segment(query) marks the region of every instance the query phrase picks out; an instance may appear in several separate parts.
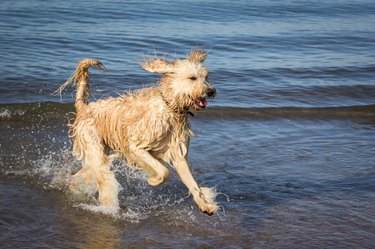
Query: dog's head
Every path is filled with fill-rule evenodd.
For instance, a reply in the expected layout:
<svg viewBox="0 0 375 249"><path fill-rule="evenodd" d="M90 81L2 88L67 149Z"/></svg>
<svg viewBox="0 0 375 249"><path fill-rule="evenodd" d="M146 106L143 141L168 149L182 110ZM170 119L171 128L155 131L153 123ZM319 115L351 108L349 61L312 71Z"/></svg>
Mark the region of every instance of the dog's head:
<svg viewBox="0 0 375 249"><path fill-rule="evenodd" d="M215 89L208 81L208 70L201 64L206 60L207 55L204 51L195 49L188 55L186 59L178 59L171 61L159 58L147 60L145 63L141 65L145 70L152 72L160 73L163 75L160 82L163 93L168 99L168 101L172 102L176 108L185 109L194 108L192 109L199 110L207 106L207 99L215 97L216 93Z"/></svg>

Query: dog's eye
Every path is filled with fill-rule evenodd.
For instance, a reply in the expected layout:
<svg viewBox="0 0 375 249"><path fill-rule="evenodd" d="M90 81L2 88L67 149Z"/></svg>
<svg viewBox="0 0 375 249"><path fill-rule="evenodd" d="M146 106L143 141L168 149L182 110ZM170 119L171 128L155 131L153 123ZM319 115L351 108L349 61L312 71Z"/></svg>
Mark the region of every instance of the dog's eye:
<svg viewBox="0 0 375 249"><path fill-rule="evenodd" d="M190 77L189 78L189 79L194 81L198 79L196 78L198 77L192 76Z"/></svg>

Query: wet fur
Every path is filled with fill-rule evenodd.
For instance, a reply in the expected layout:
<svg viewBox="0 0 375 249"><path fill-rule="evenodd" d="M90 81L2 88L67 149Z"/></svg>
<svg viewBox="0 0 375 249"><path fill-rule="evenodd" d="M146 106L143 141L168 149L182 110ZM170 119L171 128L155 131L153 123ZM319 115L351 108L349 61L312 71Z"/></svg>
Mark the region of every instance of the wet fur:
<svg viewBox="0 0 375 249"><path fill-rule="evenodd" d="M189 109L199 110L205 106L206 98L215 96L216 90L207 82L208 71L202 64L206 58L207 54L199 50L193 50L186 59L177 59L173 61L157 58L148 59L142 66L145 70L162 74L160 81L154 87L146 88L115 98L102 99L91 103L86 102L89 95L89 78L88 67L94 67L100 69L105 69L100 61L92 59L85 59L80 62L74 74L57 91L61 93L67 85L73 82L77 85L76 102L76 120L71 126L71 136L74 142L73 152L77 159L82 161L83 168L74 175L70 183L70 188L74 192L81 191L83 187L92 192L98 191L100 204L113 208L119 208L118 196L119 186L114 174L110 169L112 158L108 152L112 151L119 157L124 159L128 165L135 165L149 174L148 183L153 186L157 186L169 178L170 172L166 166L170 165L174 167L182 181L189 190L201 211L210 214L215 213L218 209L215 199L215 192L207 188L200 188L192 176L188 159L189 140L192 134L189 123Z"/></svg>

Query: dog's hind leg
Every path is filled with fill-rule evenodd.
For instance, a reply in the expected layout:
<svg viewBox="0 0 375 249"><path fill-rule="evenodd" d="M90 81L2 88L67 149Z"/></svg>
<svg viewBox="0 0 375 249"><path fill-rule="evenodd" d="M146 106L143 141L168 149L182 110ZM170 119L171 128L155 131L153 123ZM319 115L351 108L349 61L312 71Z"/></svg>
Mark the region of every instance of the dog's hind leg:
<svg viewBox="0 0 375 249"><path fill-rule="evenodd" d="M82 179L95 184L99 192L99 200L102 205L114 208L119 208L118 195L119 189L119 185L115 178L114 173L110 169L112 160L106 153L105 147L96 131L95 127L86 126L85 129L81 129L82 132L75 138L75 142L79 142L84 152L84 158L83 158L85 167L78 172L74 177L78 177L78 180Z"/></svg>
<svg viewBox="0 0 375 249"><path fill-rule="evenodd" d="M76 173L70 181L69 184L69 188L74 194L79 195L83 193L84 195L93 196L98 190L97 182L93 171L91 167L87 166L84 166L83 168Z"/></svg>

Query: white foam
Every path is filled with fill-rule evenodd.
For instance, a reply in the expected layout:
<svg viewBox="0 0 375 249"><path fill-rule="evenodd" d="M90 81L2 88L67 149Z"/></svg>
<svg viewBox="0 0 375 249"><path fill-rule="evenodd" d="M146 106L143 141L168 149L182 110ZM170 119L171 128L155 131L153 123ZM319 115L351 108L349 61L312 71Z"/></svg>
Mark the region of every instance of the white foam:
<svg viewBox="0 0 375 249"><path fill-rule="evenodd" d="M21 109L18 109L14 111L13 114L19 115L20 116L24 115L26 111Z"/></svg>
<svg viewBox="0 0 375 249"><path fill-rule="evenodd" d="M7 109L5 109L1 111L0 114L0 118L3 119L10 118L11 116L11 112Z"/></svg>
<svg viewBox="0 0 375 249"><path fill-rule="evenodd" d="M148 217L138 212L128 209L126 211L122 211L122 210L118 208L108 207L101 205L91 205L82 203L80 204L75 205L72 207L78 208L97 214L102 214L110 216L117 220L122 220L127 221L133 223L138 223L143 219L147 218Z"/></svg>
<svg viewBox="0 0 375 249"><path fill-rule="evenodd" d="M21 109L17 109L13 111L13 112L8 109L4 108L0 111L0 119L8 119L15 115L21 116L25 114L25 111Z"/></svg>

